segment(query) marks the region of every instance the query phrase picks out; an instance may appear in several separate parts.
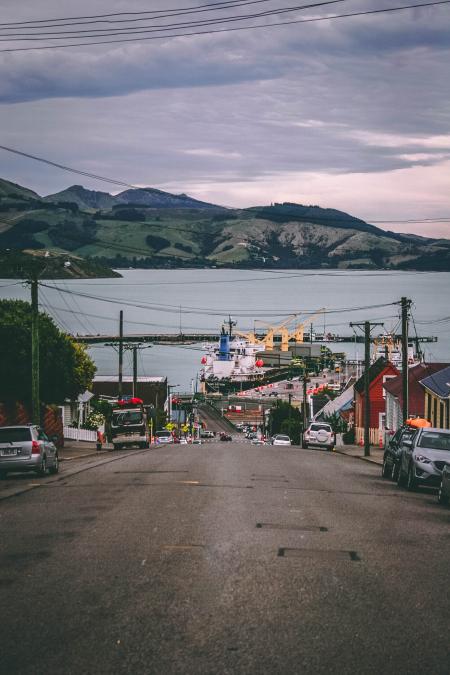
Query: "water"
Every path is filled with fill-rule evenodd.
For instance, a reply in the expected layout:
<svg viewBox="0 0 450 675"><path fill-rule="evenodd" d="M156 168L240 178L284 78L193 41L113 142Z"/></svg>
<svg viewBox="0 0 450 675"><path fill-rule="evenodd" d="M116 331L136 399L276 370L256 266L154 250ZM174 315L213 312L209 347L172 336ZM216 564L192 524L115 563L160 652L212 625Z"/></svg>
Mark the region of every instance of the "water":
<svg viewBox="0 0 450 675"><path fill-rule="evenodd" d="M294 312L307 319L304 313L326 307L327 313L313 320L316 330L351 335L350 321L383 321L386 329L399 331L399 308L395 304L403 295L413 300L412 313L419 335L437 335L438 343L422 345L428 361L450 361L450 273L336 271L202 270L125 270L121 279L71 280L44 281L40 289L40 308L52 315L60 327L76 334L118 334L119 309L124 309L124 334L151 332L179 333L180 327L185 332L218 332L221 322L231 314L238 322L237 329L242 331L253 329L256 320L277 324ZM166 375L170 383L185 391L189 390L199 368L203 351L200 344L182 347L157 346L140 350L138 358L139 375ZM117 351L112 347L100 346L89 349L101 376L117 373ZM0 284L0 298L30 299L29 288L13 280L2 280ZM336 344L336 351L346 351L350 358L363 356L363 344ZM124 374L132 374L131 352L125 352Z"/></svg>

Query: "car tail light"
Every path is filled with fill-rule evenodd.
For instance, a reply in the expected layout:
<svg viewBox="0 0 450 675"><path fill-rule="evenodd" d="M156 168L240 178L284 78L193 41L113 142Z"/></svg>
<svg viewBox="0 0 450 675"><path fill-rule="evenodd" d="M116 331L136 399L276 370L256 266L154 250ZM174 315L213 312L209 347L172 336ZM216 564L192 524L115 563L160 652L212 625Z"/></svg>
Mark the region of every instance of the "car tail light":
<svg viewBox="0 0 450 675"><path fill-rule="evenodd" d="M41 449L38 441L33 440L32 443L32 454L39 454Z"/></svg>

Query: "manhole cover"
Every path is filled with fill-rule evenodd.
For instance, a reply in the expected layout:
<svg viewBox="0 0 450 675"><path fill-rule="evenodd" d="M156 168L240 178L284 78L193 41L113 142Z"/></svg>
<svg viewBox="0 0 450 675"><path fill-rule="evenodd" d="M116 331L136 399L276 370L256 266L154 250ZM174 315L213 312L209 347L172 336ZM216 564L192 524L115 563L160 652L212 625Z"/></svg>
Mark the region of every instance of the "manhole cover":
<svg viewBox="0 0 450 675"><path fill-rule="evenodd" d="M360 561L361 559L356 551L336 550L322 550L291 548L283 548L278 548L278 557L301 558L307 558L332 562L337 561Z"/></svg>
<svg viewBox="0 0 450 675"><path fill-rule="evenodd" d="M257 523L255 527L260 529L281 530L292 530L296 531L317 532L327 532L329 528L321 526L316 526L289 524L263 523Z"/></svg>

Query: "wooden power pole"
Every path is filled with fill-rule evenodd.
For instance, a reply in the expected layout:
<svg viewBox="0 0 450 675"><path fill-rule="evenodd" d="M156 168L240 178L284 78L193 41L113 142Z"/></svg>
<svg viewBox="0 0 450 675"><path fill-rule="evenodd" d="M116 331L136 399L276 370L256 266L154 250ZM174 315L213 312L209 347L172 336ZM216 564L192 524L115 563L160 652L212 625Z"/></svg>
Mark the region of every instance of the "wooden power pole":
<svg viewBox="0 0 450 675"><path fill-rule="evenodd" d="M370 362L370 349L371 329L376 326L382 326L385 324L366 321L362 323L350 323L350 327L356 327L363 328L364 332L365 355L364 374L364 456L370 456L370 414L371 410L370 405L370 382L369 378Z"/></svg>
<svg viewBox="0 0 450 675"><path fill-rule="evenodd" d="M31 278L31 376L32 382L31 386L32 408L32 420L33 424L40 425L40 392L39 369L39 315L38 292L38 281L36 275Z"/></svg>
<svg viewBox="0 0 450 675"><path fill-rule="evenodd" d="M409 394L408 371L408 347L409 335L408 337L409 310L411 305L411 301L405 297L401 297L401 314L402 336L401 340L402 346L402 397L403 401L402 412L403 424L405 424L409 414L408 404Z"/></svg>
<svg viewBox="0 0 450 675"><path fill-rule="evenodd" d="M122 397L123 393L123 310L120 310L119 319L119 361L118 384L118 395L119 401Z"/></svg>

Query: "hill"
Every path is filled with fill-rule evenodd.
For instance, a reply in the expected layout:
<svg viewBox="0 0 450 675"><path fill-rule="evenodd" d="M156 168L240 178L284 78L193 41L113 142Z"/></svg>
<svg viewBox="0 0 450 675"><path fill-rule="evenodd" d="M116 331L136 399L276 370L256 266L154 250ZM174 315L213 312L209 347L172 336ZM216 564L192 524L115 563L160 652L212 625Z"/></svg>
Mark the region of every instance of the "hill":
<svg viewBox="0 0 450 675"><path fill-rule="evenodd" d="M67 252L114 267L235 267L371 269L397 269L450 270L450 240L438 240L412 235L388 232L344 212L315 206L287 203L241 209L227 209L193 199L185 195L175 195L151 188L125 190L117 195L87 190L81 186L73 186L59 193L42 198L32 191L7 181L0 181L0 249L28 249Z"/></svg>

